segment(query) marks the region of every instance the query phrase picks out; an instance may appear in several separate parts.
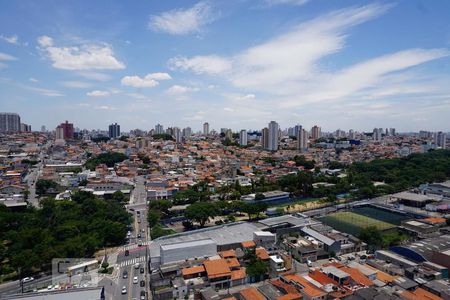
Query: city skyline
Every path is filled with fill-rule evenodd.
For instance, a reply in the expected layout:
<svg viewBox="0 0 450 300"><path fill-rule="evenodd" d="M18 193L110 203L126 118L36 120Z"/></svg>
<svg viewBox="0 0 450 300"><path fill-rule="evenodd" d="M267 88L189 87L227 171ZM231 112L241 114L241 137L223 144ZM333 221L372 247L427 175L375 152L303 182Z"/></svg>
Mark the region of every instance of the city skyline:
<svg viewBox="0 0 450 300"><path fill-rule="evenodd" d="M35 129L45 126L52 130L66 118L77 127L107 129L110 124L117 122L127 131L137 128L148 130L158 123L168 126L191 127L195 131L208 121L212 128L261 129L271 120L276 120L282 128L300 123L307 129L317 124L325 131L354 129L369 132L378 127L394 127L400 132L425 130L436 131L450 131L447 117L450 112L448 77L450 67L448 25L450 3L442 1L416 3L408 2L375 3L351 1L335 3L311 1L262 1L172 1L168 3L136 3L131 6L116 1L91 3L84 1L54 5L49 1L3 2L0 23L0 83L2 90L0 102L3 111L16 112ZM18 15L25 21L17 25Z"/></svg>

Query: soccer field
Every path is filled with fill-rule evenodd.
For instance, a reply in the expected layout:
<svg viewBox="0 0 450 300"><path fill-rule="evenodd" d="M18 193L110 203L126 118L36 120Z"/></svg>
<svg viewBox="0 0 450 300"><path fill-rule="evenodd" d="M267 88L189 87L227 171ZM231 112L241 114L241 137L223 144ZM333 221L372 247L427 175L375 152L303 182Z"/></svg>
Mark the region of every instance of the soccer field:
<svg viewBox="0 0 450 300"><path fill-rule="evenodd" d="M324 223L334 228L339 231L345 232L354 235L358 235L361 229L371 226L375 226L380 230L385 230L390 229L396 227L396 225L391 223L379 220L356 213L347 211L348 212L338 212L319 219Z"/></svg>

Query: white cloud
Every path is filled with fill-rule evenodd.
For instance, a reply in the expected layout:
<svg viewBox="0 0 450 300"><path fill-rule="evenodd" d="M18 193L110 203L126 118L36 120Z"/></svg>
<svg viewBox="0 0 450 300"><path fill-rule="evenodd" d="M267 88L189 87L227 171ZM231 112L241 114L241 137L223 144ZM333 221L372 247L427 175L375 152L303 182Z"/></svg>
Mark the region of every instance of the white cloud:
<svg viewBox="0 0 450 300"><path fill-rule="evenodd" d="M125 65L114 57L114 53L111 46L106 44L99 45L95 44L84 44L79 46L61 47L55 47L53 39L47 36L42 36L38 38L38 43L44 52L52 61L54 68L68 70L96 70L101 69L105 70L124 69Z"/></svg>
<svg viewBox="0 0 450 300"><path fill-rule="evenodd" d="M309 0L265 0L263 1L266 6L283 5L295 5L300 6L305 4L309 2Z"/></svg>
<svg viewBox="0 0 450 300"><path fill-rule="evenodd" d="M256 98L257 97L253 94L247 94L245 95L236 97L237 100L251 100Z"/></svg>
<svg viewBox="0 0 450 300"><path fill-rule="evenodd" d="M171 68L176 69L186 70L190 70L197 74L210 74L210 75L223 73L231 70L231 60L215 55L209 55L207 56L195 56L191 58L179 57L171 58L168 63Z"/></svg>
<svg viewBox="0 0 450 300"><path fill-rule="evenodd" d="M104 97L109 96L112 94L108 91L107 91L93 90L95 91L87 92L86 94L87 96L94 97Z"/></svg>
<svg viewBox="0 0 450 300"><path fill-rule="evenodd" d="M211 6L207 1L197 3L197 4L192 7L187 9L176 9L165 12L159 15L154 15L150 17L149 26L152 30L165 32L176 35L180 35L199 32L202 27L203 26L212 22L216 18L214 18Z"/></svg>
<svg viewBox="0 0 450 300"><path fill-rule="evenodd" d="M127 76L123 77L121 81L122 85L130 86L138 88L142 88L147 87L149 88L157 86L159 84L158 80L169 80L173 78L167 73L151 73L146 75L146 76L142 78L138 76Z"/></svg>
<svg viewBox="0 0 450 300"><path fill-rule="evenodd" d="M18 37L19 36L15 35L10 36L0 35L0 39L6 42L11 44L18 45Z"/></svg>
<svg viewBox="0 0 450 300"><path fill-rule="evenodd" d="M29 81L34 82L39 82L39 80L35 78L31 77L30 76Z"/></svg>
<svg viewBox="0 0 450 300"><path fill-rule="evenodd" d="M53 46L53 39L51 37L47 36L43 35L45 36L39 36L37 40L39 45L42 47L49 47Z"/></svg>
<svg viewBox="0 0 450 300"><path fill-rule="evenodd" d="M100 105L102 106L98 106L94 107L94 109L99 110L116 110L116 108L114 107L109 106L105 105Z"/></svg>
<svg viewBox="0 0 450 300"><path fill-rule="evenodd" d="M64 93L61 92L56 90L40 88L26 85L22 84L17 84L18 87L35 92L41 95L49 97L61 97L65 96Z"/></svg>
<svg viewBox="0 0 450 300"><path fill-rule="evenodd" d="M349 67L335 73L327 74L319 74L321 80L315 79L315 85L311 85L309 90L307 89L303 90L302 103L343 99L358 92L373 97L381 97L398 94L405 94L413 92L418 92L418 88L406 87L397 88L376 93L371 92L371 89L376 88L383 79L383 77L393 72L399 71L450 55L450 51L443 49L410 49L378 57ZM295 106L299 104L298 99L282 104L288 106Z"/></svg>
<svg viewBox="0 0 450 300"><path fill-rule="evenodd" d="M17 58L11 55L4 53L0 52L0 61L12 61L17 60Z"/></svg>
<svg viewBox="0 0 450 300"><path fill-rule="evenodd" d="M88 79L99 81L107 81L111 79L111 76L107 74L96 72L90 72L86 71L84 72L80 72L78 73L79 75Z"/></svg>
<svg viewBox="0 0 450 300"><path fill-rule="evenodd" d="M61 86L62 85L69 88L78 88L82 89L84 88L88 88L92 86L92 84L86 82L78 81L63 81L65 82L61 82Z"/></svg>
<svg viewBox="0 0 450 300"><path fill-rule="evenodd" d="M4 69L8 67L8 65L0 62L0 69Z"/></svg>
<svg viewBox="0 0 450 300"><path fill-rule="evenodd" d="M195 92L199 90L198 88L185 86L177 85L172 85L167 91L168 94L173 95L179 95L184 94L190 92Z"/></svg>

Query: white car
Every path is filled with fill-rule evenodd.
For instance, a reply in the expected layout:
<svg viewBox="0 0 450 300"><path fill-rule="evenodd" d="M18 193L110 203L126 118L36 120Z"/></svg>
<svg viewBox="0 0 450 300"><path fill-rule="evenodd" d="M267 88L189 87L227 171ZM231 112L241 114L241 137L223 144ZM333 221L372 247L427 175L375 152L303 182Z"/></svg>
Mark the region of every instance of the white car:
<svg viewBox="0 0 450 300"><path fill-rule="evenodd" d="M22 279L21 282L24 283L30 282L34 280L34 278L32 277L26 277Z"/></svg>
<svg viewBox="0 0 450 300"><path fill-rule="evenodd" d="M139 269L140 268L140 264L138 263L137 262L134 266L135 269Z"/></svg>
<svg viewBox="0 0 450 300"><path fill-rule="evenodd" d="M133 284L137 284L138 282L138 278L136 275L133 279Z"/></svg>
<svg viewBox="0 0 450 300"><path fill-rule="evenodd" d="M127 290L126 286L123 286L122 289L121 293L123 294L127 294Z"/></svg>

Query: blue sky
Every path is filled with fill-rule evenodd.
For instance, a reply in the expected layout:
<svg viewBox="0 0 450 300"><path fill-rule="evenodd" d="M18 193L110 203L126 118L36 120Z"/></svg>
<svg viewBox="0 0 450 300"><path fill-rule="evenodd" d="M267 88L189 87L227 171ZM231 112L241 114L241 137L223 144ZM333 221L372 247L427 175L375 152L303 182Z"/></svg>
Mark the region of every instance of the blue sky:
<svg viewBox="0 0 450 300"><path fill-rule="evenodd" d="M375 127L395 127L398 131L429 130L450 130L450 1L415 0L368 2L363 1L279 0L170 1L45 1L14 1L0 0L0 111L18 112L24 121L37 129L44 125L51 129L64 120L71 120L78 128L105 129L112 122L118 122L126 130L137 128L150 129L158 122L167 126L190 126L196 130L207 120L212 128L260 129L271 120L277 120L283 128L299 123L308 128L316 124L328 131L339 129L370 130Z"/></svg>

